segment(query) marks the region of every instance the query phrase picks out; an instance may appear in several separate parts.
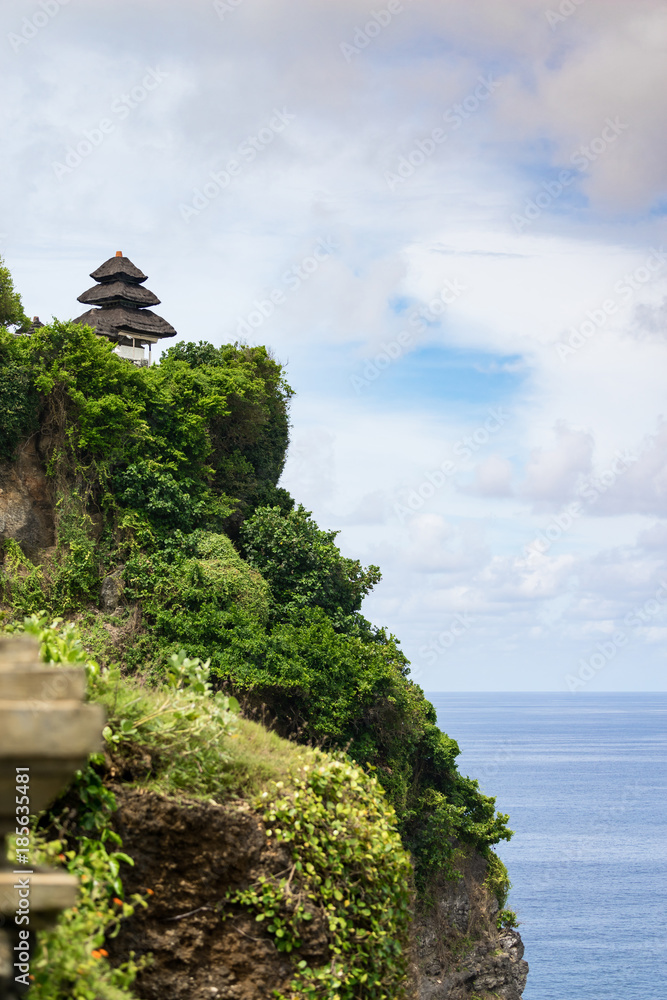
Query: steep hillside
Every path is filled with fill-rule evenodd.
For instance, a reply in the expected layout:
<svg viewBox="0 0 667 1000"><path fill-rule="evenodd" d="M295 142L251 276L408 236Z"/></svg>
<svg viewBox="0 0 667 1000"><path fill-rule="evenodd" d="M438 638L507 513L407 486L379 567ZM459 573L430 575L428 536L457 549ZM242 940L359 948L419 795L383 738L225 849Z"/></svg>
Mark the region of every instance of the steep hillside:
<svg viewBox="0 0 667 1000"><path fill-rule="evenodd" d="M376 820L401 834L387 855L383 878L404 879L397 898L414 888L416 913L413 980L422 964L422 997L496 994L510 1000L518 998L525 973L512 932L513 914L504 909L509 880L491 846L511 834L493 801L456 770L457 744L437 729L434 710L409 677L409 666L395 639L360 615L362 599L381 578L378 569L341 556L333 532L323 530L277 486L287 445L289 388L280 367L263 348L177 344L156 367L141 370L120 359L86 327L55 323L23 338L0 333L0 400L8 416L0 436L0 535L3 539L2 612L6 628L37 612L75 622L85 649L117 683L151 693L168 687L178 655L207 661L206 697L236 697L246 719L260 719L298 756L298 743L348 755L384 793ZM127 721L122 741L130 764L119 764L117 743L94 771L119 804L113 824L138 855L135 873L171 870L182 891L170 887L169 911L197 902L197 920L182 923L205 947L211 886L197 883L192 867L197 858L213 869L233 849L211 840L212 854L184 853L184 868L174 868L153 833L154 853L138 851L139 831L174 825L183 832L180 853L192 830L185 805L174 802L190 786L216 802L192 807L202 823L216 824L224 803L231 826L260 823L248 837L257 849L248 861L229 862L236 875L221 875L214 894L246 885L262 871L275 877L266 818L253 820L252 766L241 783L219 777L206 789L196 768L181 789L164 784L166 748L140 752L143 736ZM157 946L156 927L167 916L152 904L128 917L111 957L141 941L153 941L154 971L139 973L140 996L152 996L161 961L172 976L174 954L183 955L180 917ZM360 944L341 950L340 998L387 996L355 964ZM277 990L298 967L279 946L282 937L271 931L261 947L274 947ZM367 960L376 965L383 948L406 956L407 912ZM301 787L290 764L283 795L330 796L330 792ZM337 916L312 955L336 954ZM257 984L214 994L202 979L209 996L267 996ZM75 840L81 837L80 804L69 802ZM335 996L323 982L293 996ZM364 913L350 909L345 921L358 929ZM226 929L215 947L224 958L230 939ZM401 851L408 850L412 869L402 875ZM199 967L194 944L186 977ZM324 769L353 766L327 757ZM340 836L347 843L354 839L347 827ZM146 795L125 787L139 782ZM401 961L391 974L400 983Z"/></svg>

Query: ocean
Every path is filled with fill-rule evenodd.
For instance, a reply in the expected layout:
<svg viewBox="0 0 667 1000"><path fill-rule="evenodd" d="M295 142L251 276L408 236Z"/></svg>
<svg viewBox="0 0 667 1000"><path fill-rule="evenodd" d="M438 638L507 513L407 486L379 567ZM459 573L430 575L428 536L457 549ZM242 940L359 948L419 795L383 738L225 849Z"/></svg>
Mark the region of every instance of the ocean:
<svg viewBox="0 0 667 1000"><path fill-rule="evenodd" d="M514 837L496 849L509 869L512 887L508 906L517 912L530 970L524 1000L663 1000L667 995L667 694L583 693L538 693L426 694L437 709L439 726L461 745L459 761L460 771L478 779L484 793L496 796L498 810L509 814Z"/></svg>

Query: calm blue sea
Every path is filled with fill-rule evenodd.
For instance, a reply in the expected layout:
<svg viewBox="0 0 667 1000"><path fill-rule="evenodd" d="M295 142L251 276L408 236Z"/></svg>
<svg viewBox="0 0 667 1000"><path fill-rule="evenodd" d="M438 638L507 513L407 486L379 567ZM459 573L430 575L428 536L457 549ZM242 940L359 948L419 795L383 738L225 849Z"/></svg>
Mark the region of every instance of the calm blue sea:
<svg viewBox="0 0 667 1000"><path fill-rule="evenodd" d="M482 790L497 797L498 810L509 813L515 837L497 850L509 868L513 886L509 905L518 912L530 972L523 1000L663 1000L667 995L667 693L653 694L581 694L483 694L439 693L427 695L437 709L439 726L460 743L460 771L479 779Z"/></svg>

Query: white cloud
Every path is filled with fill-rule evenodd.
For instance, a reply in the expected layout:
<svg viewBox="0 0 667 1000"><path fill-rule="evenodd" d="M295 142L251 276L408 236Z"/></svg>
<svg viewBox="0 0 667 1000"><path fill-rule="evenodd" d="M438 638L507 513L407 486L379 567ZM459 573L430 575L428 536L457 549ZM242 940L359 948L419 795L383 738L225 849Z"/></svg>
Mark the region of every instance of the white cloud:
<svg viewBox="0 0 667 1000"><path fill-rule="evenodd" d="M481 566L488 555L479 532L473 525L464 526L458 529L438 514L422 514L414 517L409 523L408 532L409 539L408 544L401 554L402 559L411 570L427 573L436 573L447 576L450 589L455 580L460 580Z"/></svg>
<svg viewBox="0 0 667 1000"><path fill-rule="evenodd" d="M186 339L235 340L241 321L323 237L333 236L339 248L256 329L255 339L273 346L298 392L285 483L325 527L340 528L345 553L382 564L384 582L368 603L374 617L399 632L418 663L423 637L447 627L448 615L474 610L477 620L452 652L458 684L497 686L496 663L507 686L560 686L563 656L575 658L581 643L650 595L664 561L667 476L665 309L667 269L625 295L616 288L666 240L664 155L667 11L659 0L588 0L561 24L549 25L545 0L405 0L404 10L348 62L340 49L373 14L367 0L245 0L221 20L209 0L71 3L3 62L3 251L30 314L72 316L93 268L120 247L148 273L164 315ZM544 555L526 556L523 549L585 482L599 482L620 449L639 456ZM411 311L427 305L449 280L466 289L356 396L351 378L398 337ZM178 210L269 121L276 107L296 116L187 224ZM626 124L560 194L545 200L543 186L616 117ZM114 131L60 181L51 164L109 115ZM456 443L483 425L490 407L500 405L510 414L502 429L465 461L453 454ZM392 192L384 176L440 126L448 137ZM438 393L437 378L427 373L428 347L477 357ZM456 471L404 521L394 509L451 458ZM168 75L122 119L111 107L155 65ZM500 86L456 126L445 115L491 73ZM570 357L556 353L610 298L617 308ZM0 14L4 33L20 31L28 7L20 0L6 0ZM541 192L545 207L519 231L511 219ZM636 682L650 684L655 642Z"/></svg>
<svg viewBox="0 0 667 1000"><path fill-rule="evenodd" d="M508 459L498 455L491 455L476 466L473 483L467 490L477 496L490 497L507 497L513 495L512 482L513 468Z"/></svg>
<svg viewBox="0 0 667 1000"><path fill-rule="evenodd" d="M618 483L601 497L596 509L601 514L638 513L660 517L667 517L667 424L663 423L655 434L649 438L647 445L636 461L619 479Z"/></svg>
<svg viewBox="0 0 667 1000"><path fill-rule="evenodd" d="M537 510L546 505L561 504L573 498L577 486L585 476L591 473L593 450L594 446L592 436L585 432L573 430L563 423L558 423L554 429L557 445L552 449L541 448L533 450L526 465L526 476L521 488L522 494L535 502Z"/></svg>

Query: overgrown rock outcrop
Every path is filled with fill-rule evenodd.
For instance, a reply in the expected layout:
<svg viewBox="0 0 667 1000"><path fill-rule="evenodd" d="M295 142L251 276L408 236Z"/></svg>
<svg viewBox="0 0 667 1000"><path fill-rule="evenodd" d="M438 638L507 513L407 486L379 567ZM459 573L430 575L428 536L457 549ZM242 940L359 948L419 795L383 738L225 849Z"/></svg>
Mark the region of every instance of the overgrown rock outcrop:
<svg viewBox="0 0 667 1000"><path fill-rule="evenodd" d="M414 923L414 976L417 1000L468 1000L491 997L507 1000L520 1000L526 984L528 965L523 959L524 949L519 932L510 928L498 928L496 922L499 911L498 901L485 883L487 863L479 854L471 853L460 865L461 878L454 880L439 879L431 890L432 905L420 908Z"/></svg>
<svg viewBox="0 0 667 1000"><path fill-rule="evenodd" d="M109 946L114 960L126 960L132 950L138 958L151 953L154 962L140 975L133 988L140 1000L266 1000L274 990L286 991L293 975L293 964L276 950L273 938L243 908L225 905L226 893L290 871L290 852L268 838L263 824L247 805L176 801L145 790L114 786L119 808L113 823L135 865L124 872L126 893L150 891L147 909L137 909ZM462 877L457 880L440 880L433 889L433 905L418 912L413 925L413 974L409 995L415 1000L482 1000L487 997L520 1000L528 972L518 931L495 927L499 904L485 884L486 862L474 853L461 865ZM318 966L331 959L323 916L313 909L313 918L298 957Z"/></svg>
<svg viewBox="0 0 667 1000"><path fill-rule="evenodd" d="M140 908L123 924L120 936L108 944L113 958L124 961L132 950L139 956L151 954L154 962L140 975L132 990L143 1000L256 1000L270 997L273 990L286 990L295 970L285 954L278 953L271 935L241 907L227 907L225 920L221 913L227 892L247 887L262 877L275 877L291 869L288 849L269 840L257 815L244 804L220 805L192 801L180 803L163 796L117 786L116 793L119 807L114 825L135 865L123 872L126 892L150 891L147 909ZM299 956L318 966L327 961L328 949L322 916L315 913Z"/></svg>
<svg viewBox="0 0 667 1000"><path fill-rule="evenodd" d="M13 539L19 543L27 554L33 556L41 549L55 545L55 522L53 492L45 473L43 460L37 452L35 436L32 436L19 447L15 461L0 462L0 540Z"/></svg>
<svg viewBox="0 0 667 1000"><path fill-rule="evenodd" d="M33 626L78 659L95 656L96 664L87 664L98 685L105 675L113 745L151 746L144 774L108 776L120 806L115 820L124 850L137 864L123 873L126 894L150 889L149 904L113 903L126 921L118 939L109 936L108 950L119 964L107 969L104 930L97 927L94 949L109 983L131 986L136 969L121 959L130 952L154 954L154 966L139 973L137 996L265 1000L301 974L301 991L296 996L335 996L342 976L344 1000L397 999L404 982L412 889L418 906L413 928L414 1000L519 1000L527 971L518 934L496 926L511 923L511 914L501 912L508 885L507 873L492 848L510 836L509 817L456 767L459 745L438 728L435 709L410 676L409 664L395 637L360 613L363 599L380 580L379 569L345 557L335 544L336 531L323 530L277 486L287 442L287 405L291 394L280 367L263 348L177 344L154 367L138 370L113 354L85 327L54 323L23 339L0 336L0 400L9 400L14 421L0 424L0 616L5 627L22 629L25 615L35 615ZM286 790L276 795L276 814L308 804L319 831L315 841L302 837L290 857L302 874L275 882L279 871L290 870L286 855L263 827L255 796L264 788L267 753L252 765L261 774L250 789L252 744L260 730L284 737ZM96 771L78 809L87 819L68 833L69 863L79 875L110 864L105 842L89 857L86 831L97 828L106 796ZM274 730L261 727L247 741L248 762L220 754L226 732L217 719L216 698L236 699ZM264 874L304 964L299 972L282 947L286 941L252 917L275 907L264 898L264 910L251 898ZM330 756L321 784L296 786L292 766L305 747L322 747ZM321 940L316 913L302 941L302 914L290 911L299 880L303 899L317 899L328 924ZM181 768L181 780L162 798L165 784L129 789L130 781L163 781ZM247 895L223 920L218 907L228 890ZM49 620L77 622L77 642L48 628ZM47 1000L70 1000L70 971L61 963L62 993L45 994ZM179 707L173 730L155 723L174 698ZM101 1000L101 972L90 966L90 949L75 968L86 968ZM87 914L92 924L110 903L93 899ZM336 768L358 766L361 778L347 772L342 792ZM193 720L185 751L175 737ZM233 796L224 769L237 767ZM209 727L206 741L197 729L203 717ZM484 887L495 865L495 890ZM338 967L326 949L344 956ZM463 856L462 879L452 877ZM292 832L291 819L275 835Z"/></svg>

